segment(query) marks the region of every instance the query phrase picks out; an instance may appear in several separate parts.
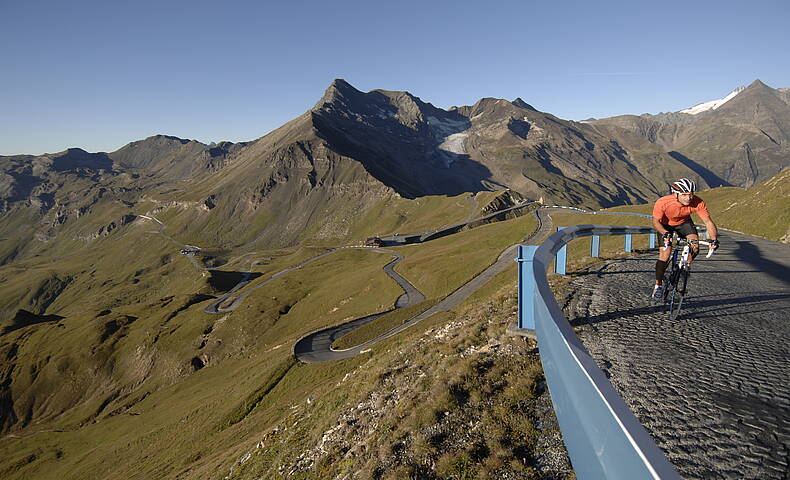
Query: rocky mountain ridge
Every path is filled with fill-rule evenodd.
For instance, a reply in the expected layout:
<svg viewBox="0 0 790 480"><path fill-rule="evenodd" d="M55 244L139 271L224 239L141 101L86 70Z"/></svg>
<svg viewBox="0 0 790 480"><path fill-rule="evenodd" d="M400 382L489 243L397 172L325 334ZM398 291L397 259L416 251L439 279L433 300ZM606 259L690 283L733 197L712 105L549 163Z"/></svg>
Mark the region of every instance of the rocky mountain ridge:
<svg viewBox="0 0 790 480"><path fill-rule="evenodd" d="M269 134L251 142L210 144L160 135L131 143L111 153L89 153L77 148L50 155L0 157L0 233L0 257L6 261L40 251L48 241L71 229L68 239L88 239L127 216L149 213L155 205L194 205L179 210L174 228L198 241L224 248L250 243L269 246L293 245L308 239L346 239L356 230L358 214L389 198L415 198L510 188L527 198L591 207L647 202L662 193L671 179L688 175L704 185L749 185L787 167L789 90L775 90L757 81L718 108L693 115L673 113L650 116L625 116L580 123L564 120L537 110L522 100L483 98L473 105L441 109L407 92L382 90L362 92L340 78L330 85L313 108ZM12 219L29 219L22 224Z"/></svg>

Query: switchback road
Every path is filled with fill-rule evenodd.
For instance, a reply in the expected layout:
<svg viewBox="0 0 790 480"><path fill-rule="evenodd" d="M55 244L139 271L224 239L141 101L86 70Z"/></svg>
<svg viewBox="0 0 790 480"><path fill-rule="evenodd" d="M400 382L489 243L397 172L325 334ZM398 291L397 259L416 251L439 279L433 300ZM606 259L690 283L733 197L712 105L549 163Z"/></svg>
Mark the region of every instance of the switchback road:
<svg viewBox="0 0 790 480"><path fill-rule="evenodd" d="M382 314L366 317L335 327L331 327L308 335L300 339L294 346L294 353L299 360L306 363L328 361L352 357L368 349L378 342L397 334L418 322L440 312L448 311L454 308L493 278L513 264L516 254L517 244L505 250L494 263L467 283L432 307L382 335L355 347L343 350L332 350L331 345L335 340L369 322L379 318ZM548 216L549 210L541 209L534 212L538 220L537 229L525 239L523 243L527 243L540 241L550 232L551 226Z"/></svg>

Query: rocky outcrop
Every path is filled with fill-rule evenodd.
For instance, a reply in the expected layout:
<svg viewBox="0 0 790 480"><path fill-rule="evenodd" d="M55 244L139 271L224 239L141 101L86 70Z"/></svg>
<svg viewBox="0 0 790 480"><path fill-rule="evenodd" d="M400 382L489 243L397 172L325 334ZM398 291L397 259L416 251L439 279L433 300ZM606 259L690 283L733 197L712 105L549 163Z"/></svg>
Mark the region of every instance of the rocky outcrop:
<svg viewBox="0 0 790 480"><path fill-rule="evenodd" d="M91 241L96 239L101 236L105 236L109 234L114 230L118 228L128 224L134 221L137 217L137 215L131 214L127 214L116 220L111 222L108 224L103 226L96 231L90 234L82 236L81 239L87 241Z"/></svg>
<svg viewBox="0 0 790 480"><path fill-rule="evenodd" d="M482 208L482 213L492 213L512 207L519 204L526 199L520 194L511 190L506 190L498 195Z"/></svg>

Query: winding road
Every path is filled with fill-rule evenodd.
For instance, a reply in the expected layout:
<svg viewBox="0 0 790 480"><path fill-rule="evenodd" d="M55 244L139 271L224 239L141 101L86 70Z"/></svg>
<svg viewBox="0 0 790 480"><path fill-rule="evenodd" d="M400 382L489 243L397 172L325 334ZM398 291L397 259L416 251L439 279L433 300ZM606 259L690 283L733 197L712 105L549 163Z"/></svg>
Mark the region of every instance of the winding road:
<svg viewBox="0 0 790 480"><path fill-rule="evenodd" d="M307 335L296 342L293 352L300 361L307 363L329 361L352 357L367 350L377 343L392 336L437 313L451 310L479 289L495 276L503 271L513 264L515 258L518 245L542 239L550 232L551 226L548 216L549 210L540 209L533 212L538 220L538 225L535 231L518 244L509 247L500 254L496 262L438 303L425 311L413 317L397 327L367 342L345 350L334 350L330 347L335 340L363 325L378 318L383 314L368 316L339 326L327 328Z"/></svg>
<svg viewBox="0 0 790 480"><path fill-rule="evenodd" d="M204 313L215 314L226 313L236 309L250 293L289 273L317 260L344 250L365 250L389 255L397 257L383 267L384 272L397 282L404 292L396 301L396 308L408 307L424 300L424 296L411 283L394 271L394 266L402 260L403 256L396 252L379 248L361 247L340 247L323 253L305 260L293 266L273 274L270 278L234 297L233 294L248 285L251 280L251 272L244 272L245 276L239 283L204 309ZM227 306L221 306L227 302L231 303ZM380 316L390 312L384 312L375 317ZM252 261L251 268L256 263Z"/></svg>

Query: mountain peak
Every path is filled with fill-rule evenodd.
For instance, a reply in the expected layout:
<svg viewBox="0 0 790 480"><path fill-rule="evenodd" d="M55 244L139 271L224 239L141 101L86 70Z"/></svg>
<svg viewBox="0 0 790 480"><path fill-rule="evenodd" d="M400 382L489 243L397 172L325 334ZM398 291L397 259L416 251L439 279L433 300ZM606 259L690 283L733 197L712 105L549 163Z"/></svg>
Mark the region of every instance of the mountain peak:
<svg viewBox="0 0 790 480"><path fill-rule="evenodd" d="M768 86L759 79L756 79L755 81L750 84L748 88L765 87L767 87Z"/></svg>
<svg viewBox="0 0 790 480"><path fill-rule="evenodd" d="M187 144L193 140L188 139L184 139L170 135L159 134L148 137L144 140L151 141L159 140L164 141L174 141L183 144Z"/></svg>
<svg viewBox="0 0 790 480"><path fill-rule="evenodd" d="M84 155L90 153L85 150L81 148L77 147L71 147L73 148L68 148L64 151L60 153L63 155Z"/></svg>
<svg viewBox="0 0 790 480"><path fill-rule="evenodd" d="M338 90L342 92L345 91L350 91L359 92L358 90L345 80L341 78L337 78L331 83L329 88L333 88Z"/></svg>
<svg viewBox="0 0 790 480"><path fill-rule="evenodd" d="M751 92L764 92L774 94L777 90L764 83L759 79L754 80L751 84L745 89Z"/></svg>
<svg viewBox="0 0 790 480"><path fill-rule="evenodd" d="M529 104L527 103L519 97L517 98L511 102L512 104L518 107L536 111L536 109Z"/></svg>
<svg viewBox="0 0 790 480"><path fill-rule="evenodd" d="M358 90L346 81L343 79L338 78L333 81L325 91L321 99L317 103L314 108L317 109L328 103L332 103L337 100L346 100L362 94L362 92Z"/></svg>

